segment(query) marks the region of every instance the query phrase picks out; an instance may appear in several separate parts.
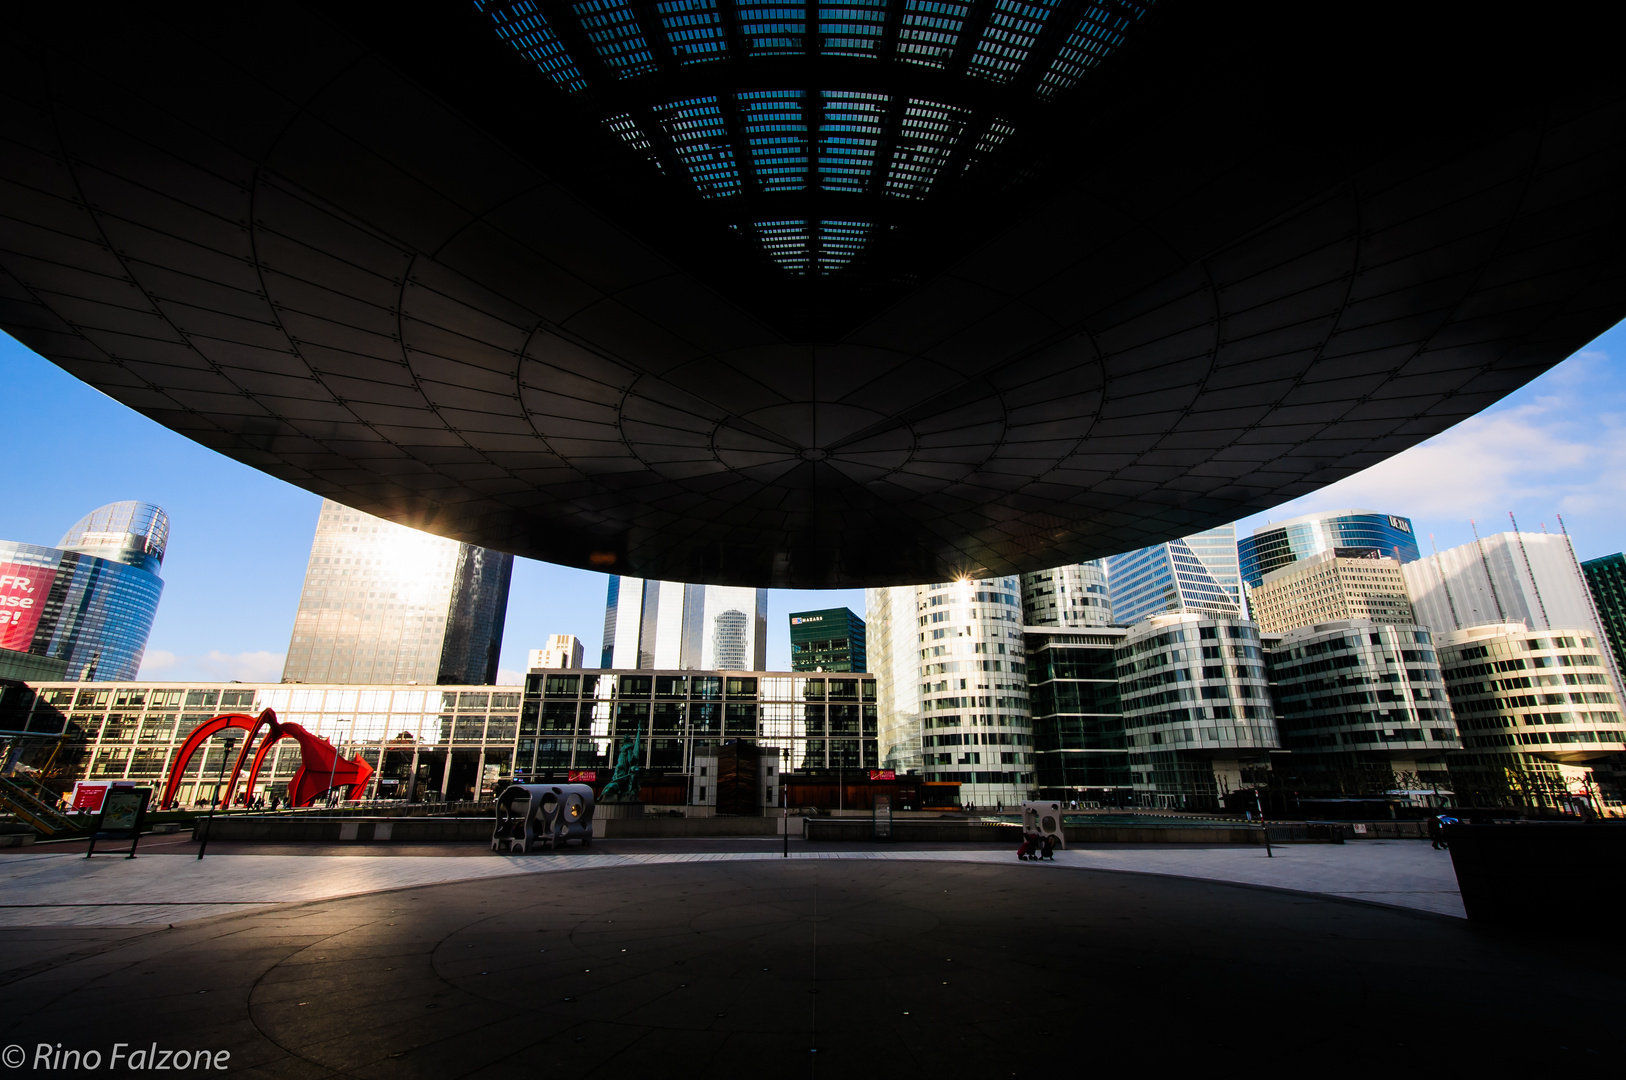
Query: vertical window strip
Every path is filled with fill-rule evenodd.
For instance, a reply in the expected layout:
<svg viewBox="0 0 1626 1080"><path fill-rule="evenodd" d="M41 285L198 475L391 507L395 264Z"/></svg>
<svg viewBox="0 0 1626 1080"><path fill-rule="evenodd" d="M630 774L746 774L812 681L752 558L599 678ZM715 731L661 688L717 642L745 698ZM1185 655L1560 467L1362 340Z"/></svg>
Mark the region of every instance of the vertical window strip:
<svg viewBox="0 0 1626 1080"><path fill-rule="evenodd" d="M1019 0L997 0L996 7L990 17L970 62L968 73L1000 83L1007 82L1018 73L1038 39L1045 23L1053 10L1053 3L1049 0L1038 3L1026 3Z"/></svg>
<svg viewBox="0 0 1626 1080"><path fill-rule="evenodd" d="M968 0L906 0L906 7L901 23L897 50L899 59L937 68L945 68L958 42L971 6Z"/></svg>
<svg viewBox="0 0 1626 1080"><path fill-rule="evenodd" d="M533 62L550 80L568 92L574 93L586 90L587 84L576 64L537 9L533 0L522 0L511 5L489 9L499 36L509 42L513 48ZM477 10L488 10L477 4Z"/></svg>
<svg viewBox="0 0 1626 1080"><path fill-rule="evenodd" d="M727 40L721 17L714 0L664 0L656 5L656 11L674 58L681 64L686 64L724 58L727 54Z"/></svg>
<svg viewBox="0 0 1626 1080"><path fill-rule="evenodd" d="M805 4L752 2L745 0L736 4L738 22L745 49L750 55L768 55L805 52L807 29Z"/></svg>
<svg viewBox="0 0 1626 1080"><path fill-rule="evenodd" d="M818 40L817 44L820 52L830 55L877 57L885 25L889 0L845 0L841 2L819 5Z"/></svg>
<svg viewBox="0 0 1626 1080"><path fill-rule="evenodd" d="M906 108L888 169L886 188L888 194L911 198L922 198L933 184L969 120L969 112L964 109L911 98Z"/></svg>
<svg viewBox="0 0 1626 1080"><path fill-rule="evenodd" d="M819 186L824 189L857 192L866 190L876 165L875 159L889 98L885 95L849 92L824 94L819 139Z"/></svg>
<svg viewBox="0 0 1626 1080"><path fill-rule="evenodd" d="M1124 43L1128 29L1146 14L1153 0L1137 3L1126 0L1105 0L1090 6L1074 28L1036 89L1038 96L1049 97L1076 84L1090 68L1095 66Z"/></svg>
<svg viewBox="0 0 1626 1080"><path fill-rule="evenodd" d="M615 72L620 79L656 70L653 54L643 36L633 12L623 0L583 0L572 5L583 31L606 69Z"/></svg>
<svg viewBox="0 0 1626 1080"><path fill-rule="evenodd" d="M802 94L798 91L759 91L737 95L738 108L750 157L749 166L764 192L800 190L807 186L809 166L809 135Z"/></svg>
<svg viewBox="0 0 1626 1080"><path fill-rule="evenodd" d="M687 167L691 181L703 198L719 198L738 193L740 186L739 170L717 98L706 96L672 104L659 110L660 123L671 139L674 151Z"/></svg>

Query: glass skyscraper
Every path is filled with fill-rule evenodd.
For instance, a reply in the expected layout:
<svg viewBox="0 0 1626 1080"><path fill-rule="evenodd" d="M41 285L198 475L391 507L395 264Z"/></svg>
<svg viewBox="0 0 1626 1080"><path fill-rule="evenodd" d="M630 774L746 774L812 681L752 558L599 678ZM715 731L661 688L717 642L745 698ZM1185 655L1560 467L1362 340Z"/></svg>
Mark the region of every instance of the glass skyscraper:
<svg viewBox="0 0 1626 1080"><path fill-rule="evenodd" d="M420 532L324 499L283 674L283 682L343 684L489 684L495 681L505 619L513 556Z"/></svg>
<svg viewBox="0 0 1626 1080"><path fill-rule="evenodd" d="M1229 525L1112 557L1106 565L1114 620L1118 625L1132 625L1150 617L1171 612L1200 614L1217 617L1239 617L1243 612L1236 556L1234 525Z"/></svg>
<svg viewBox="0 0 1626 1080"><path fill-rule="evenodd" d="M1615 661L1615 673L1626 671L1626 554L1616 553L1583 563L1582 568L1601 624Z"/></svg>
<svg viewBox="0 0 1626 1080"><path fill-rule="evenodd" d="M679 670L763 670L766 666L767 590L743 587L697 585L621 576L609 578L600 666L605 668Z"/></svg>
<svg viewBox="0 0 1626 1080"><path fill-rule="evenodd" d="M867 670L866 625L863 619L846 607L795 613L790 614L790 642L793 671L863 672Z"/></svg>
<svg viewBox="0 0 1626 1080"><path fill-rule="evenodd" d="M0 650L48 658L61 665L69 677L106 681L136 678L164 585L159 575L170 526L164 510L152 504L126 500L98 508L72 526L55 547L0 541Z"/></svg>
<svg viewBox="0 0 1626 1080"><path fill-rule="evenodd" d="M1242 578L1250 588L1258 587L1266 574L1313 555L1338 548L1373 548L1405 565L1421 557L1409 518L1361 509L1347 509L1310 514L1258 527L1236 545Z"/></svg>

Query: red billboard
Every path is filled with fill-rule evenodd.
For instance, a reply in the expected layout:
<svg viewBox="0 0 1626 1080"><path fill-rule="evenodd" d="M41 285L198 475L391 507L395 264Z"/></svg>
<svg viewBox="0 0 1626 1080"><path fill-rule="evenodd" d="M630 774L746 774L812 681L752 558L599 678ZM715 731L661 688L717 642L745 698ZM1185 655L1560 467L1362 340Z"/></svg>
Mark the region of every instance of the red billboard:
<svg viewBox="0 0 1626 1080"><path fill-rule="evenodd" d="M868 771L870 780L896 780L896 772L892 769L872 769Z"/></svg>
<svg viewBox="0 0 1626 1080"><path fill-rule="evenodd" d="M31 644L46 600L57 573L56 568L43 568L10 563L0 563L0 648L26 652Z"/></svg>
<svg viewBox="0 0 1626 1080"><path fill-rule="evenodd" d="M596 770L570 770L567 774L567 781L571 783L591 783L596 782Z"/></svg>

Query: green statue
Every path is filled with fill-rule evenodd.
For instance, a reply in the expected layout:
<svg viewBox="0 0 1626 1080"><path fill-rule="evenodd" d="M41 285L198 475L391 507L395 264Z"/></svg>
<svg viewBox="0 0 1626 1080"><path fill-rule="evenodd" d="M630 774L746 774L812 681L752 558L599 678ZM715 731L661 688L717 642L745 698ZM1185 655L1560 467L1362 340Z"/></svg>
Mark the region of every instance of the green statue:
<svg viewBox="0 0 1626 1080"><path fill-rule="evenodd" d="M611 779L598 795L597 802L635 802L639 800L641 782L639 777L642 770L639 764L642 731L638 731L631 743L622 742L619 750Z"/></svg>

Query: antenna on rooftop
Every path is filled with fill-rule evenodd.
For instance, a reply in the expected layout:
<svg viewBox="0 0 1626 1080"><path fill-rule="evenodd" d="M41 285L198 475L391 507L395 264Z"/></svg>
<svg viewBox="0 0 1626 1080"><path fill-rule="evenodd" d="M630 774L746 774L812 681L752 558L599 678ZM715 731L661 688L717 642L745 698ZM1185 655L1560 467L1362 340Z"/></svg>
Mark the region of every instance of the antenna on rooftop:
<svg viewBox="0 0 1626 1080"><path fill-rule="evenodd" d="M1552 629L1552 624L1547 612L1539 590L1528 555L1527 549L1517 525L1513 512L1509 510L1509 515L1532 588L1545 628Z"/></svg>
<svg viewBox="0 0 1626 1080"><path fill-rule="evenodd" d="M1478 551L1497 613L1499 622L1506 623L1507 619L1495 585L1481 539L1477 531L1477 523L1470 518L1470 524L1474 534Z"/></svg>
<svg viewBox="0 0 1626 1080"><path fill-rule="evenodd" d="M1438 548L1434 538L1434 534L1430 533L1430 540L1433 551L1433 565L1446 596L1453 623L1453 628L1458 630L1463 629L1447 582L1440 568Z"/></svg>

